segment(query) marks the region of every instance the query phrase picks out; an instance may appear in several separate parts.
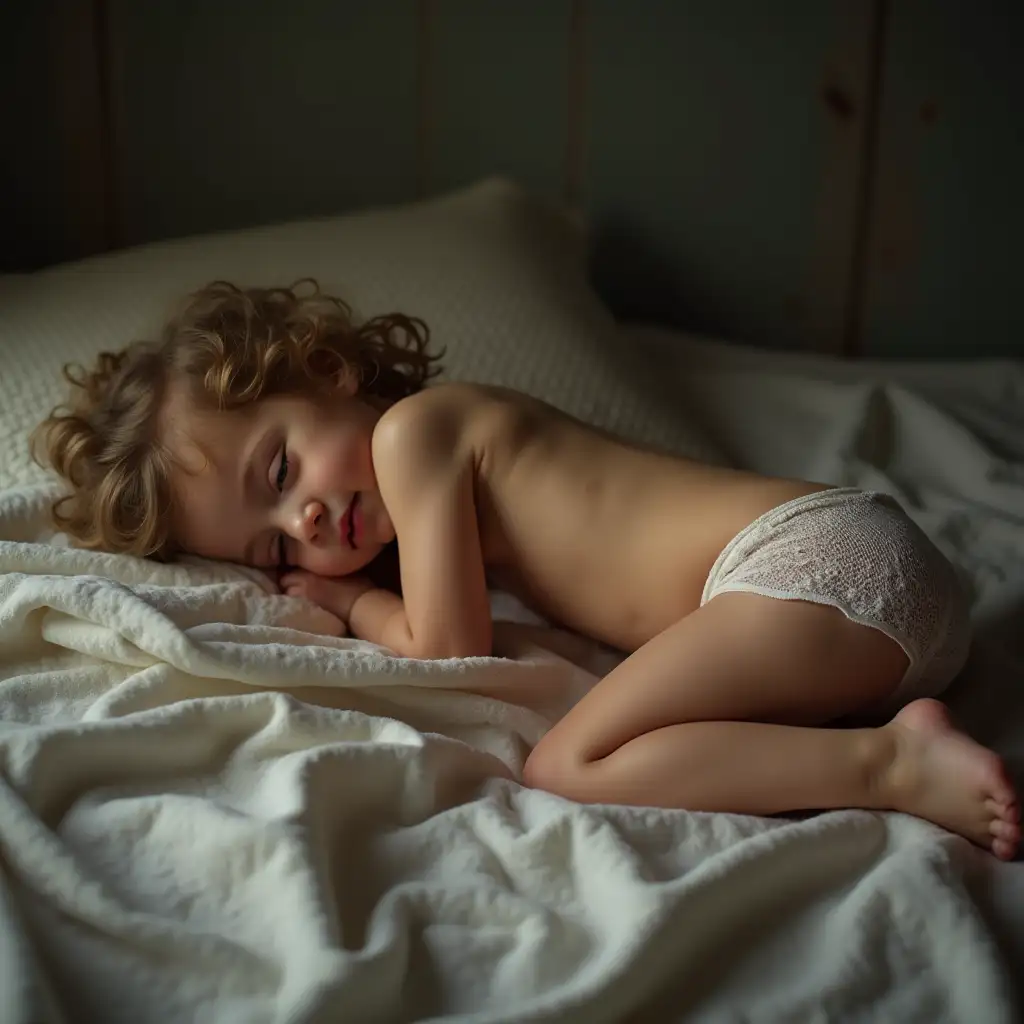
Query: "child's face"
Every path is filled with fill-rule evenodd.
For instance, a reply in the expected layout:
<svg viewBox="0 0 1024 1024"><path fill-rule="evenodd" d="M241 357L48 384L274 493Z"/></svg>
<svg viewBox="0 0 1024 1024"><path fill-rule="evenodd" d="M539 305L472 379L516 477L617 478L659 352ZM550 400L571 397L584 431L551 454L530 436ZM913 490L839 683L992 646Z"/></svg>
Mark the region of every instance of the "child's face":
<svg viewBox="0 0 1024 1024"><path fill-rule="evenodd" d="M301 396L265 399L235 412L203 412L172 401L165 418L167 442L184 467L174 480L176 507L173 535L182 548L197 555L271 569L286 565L329 576L346 575L365 567L396 534L378 492L371 456L371 438L381 412L356 397L340 397L321 401Z"/></svg>

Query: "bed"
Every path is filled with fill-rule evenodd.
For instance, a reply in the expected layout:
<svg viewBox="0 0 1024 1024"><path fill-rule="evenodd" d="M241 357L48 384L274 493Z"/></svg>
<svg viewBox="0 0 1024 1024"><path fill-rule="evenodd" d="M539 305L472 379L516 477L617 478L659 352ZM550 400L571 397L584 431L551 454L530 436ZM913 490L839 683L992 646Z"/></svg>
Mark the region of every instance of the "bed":
<svg viewBox="0 0 1024 1024"><path fill-rule="evenodd" d="M950 693L953 709L974 733L1003 752L1024 787L1024 370L1020 362L874 363L760 351L649 325L615 323L586 285L584 243L574 223L504 182L489 182L444 199L403 208L154 246L0 281L0 765L0 1018L4 1021L255 1022L801 1020L1008 1021L1019 1019L1019 969L1024 960L1024 865L999 863L961 840L910 816L851 811L771 819L577 804L522 787L516 779L529 748L617 656L539 621L505 595L495 594L496 658L412 662L348 637L333 615L279 594L261 573L191 559L169 565L74 549L47 524L53 485L26 457L25 433L59 396L56 367L148 330L173 296L215 275L267 282L312 273L369 315L393 304L423 314L448 349L449 374L520 386L606 427L680 453L893 493L964 572L977 634L969 665Z"/></svg>

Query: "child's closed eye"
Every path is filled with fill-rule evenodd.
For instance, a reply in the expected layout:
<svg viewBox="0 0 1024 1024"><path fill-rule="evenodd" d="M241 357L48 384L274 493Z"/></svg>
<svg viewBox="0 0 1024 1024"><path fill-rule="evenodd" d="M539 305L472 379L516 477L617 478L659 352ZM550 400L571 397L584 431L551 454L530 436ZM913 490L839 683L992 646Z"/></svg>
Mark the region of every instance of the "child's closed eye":
<svg viewBox="0 0 1024 1024"><path fill-rule="evenodd" d="M286 448L282 446L279 459L277 471L274 478L276 488L279 492L283 490L287 479L289 467L289 461Z"/></svg>

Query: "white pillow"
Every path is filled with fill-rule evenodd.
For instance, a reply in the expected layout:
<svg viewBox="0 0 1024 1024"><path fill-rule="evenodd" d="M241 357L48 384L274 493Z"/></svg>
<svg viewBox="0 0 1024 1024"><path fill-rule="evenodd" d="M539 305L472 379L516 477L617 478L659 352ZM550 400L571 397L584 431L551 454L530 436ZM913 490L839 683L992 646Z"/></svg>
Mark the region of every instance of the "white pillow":
<svg viewBox="0 0 1024 1024"><path fill-rule="evenodd" d="M0 278L0 488L40 480L42 472L30 462L26 439L31 430L67 393L59 371L66 362L89 363L98 350L118 349L135 338L153 336L166 314L189 292L215 278L242 285L280 285L308 275L352 305L360 318L397 310L426 320L436 346L446 346L445 373L449 378L501 384L534 394L581 418L631 438L691 456L716 457L652 367L642 368L620 346L616 324L587 282L583 235L570 219L503 180L489 180L451 195L405 206L150 245L26 275Z"/></svg>

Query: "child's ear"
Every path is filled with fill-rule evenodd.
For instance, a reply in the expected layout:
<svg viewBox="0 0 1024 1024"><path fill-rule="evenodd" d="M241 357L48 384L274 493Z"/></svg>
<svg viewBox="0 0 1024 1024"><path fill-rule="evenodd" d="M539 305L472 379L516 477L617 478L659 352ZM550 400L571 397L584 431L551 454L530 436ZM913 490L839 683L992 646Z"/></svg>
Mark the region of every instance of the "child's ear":
<svg viewBox="0 0 1024 1024"><path fill-rule="evenodd" d="M359 375L353 368L346 368L344 372L338 377L338 389L339 393L342 397L349 398L355 397L359 391Z"/></svg>

